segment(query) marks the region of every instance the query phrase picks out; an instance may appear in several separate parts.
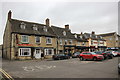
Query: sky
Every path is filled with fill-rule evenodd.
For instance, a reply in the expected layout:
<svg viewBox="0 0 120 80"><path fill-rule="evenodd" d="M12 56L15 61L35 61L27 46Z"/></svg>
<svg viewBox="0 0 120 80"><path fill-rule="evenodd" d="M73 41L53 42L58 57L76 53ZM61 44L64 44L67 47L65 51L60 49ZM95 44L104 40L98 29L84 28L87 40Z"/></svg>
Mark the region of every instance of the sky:
<svg viewBox="0 0 120 80"><path fill-rule="evenodd" d="M90 33L94 30L96 34L106 33L113 32L118 32L118 0L98 0L89 0L91 1L85 0L79 0L81 1L75 0L71 0L67 1L63 0L56 1L52 0L51 2L46 0L44 1L30 0L25 2L24 0L18 1L18 2L14 0L8 2L7 0L2 0L0 3L0 13L3 13L1 14L0 15L0 21L2 21L2 23L0 23L0 44L4 43L3 42L3 37L5 26L6 24L8 11L11 10L12 12L12 18L15 19L22 20L39 23L45 24L45 19L48 18L50 19L50 24L53 25L64 28L64 25L69 24L71 29L72 33L82 33L80 32L86 33L84 32Z"/></svg>

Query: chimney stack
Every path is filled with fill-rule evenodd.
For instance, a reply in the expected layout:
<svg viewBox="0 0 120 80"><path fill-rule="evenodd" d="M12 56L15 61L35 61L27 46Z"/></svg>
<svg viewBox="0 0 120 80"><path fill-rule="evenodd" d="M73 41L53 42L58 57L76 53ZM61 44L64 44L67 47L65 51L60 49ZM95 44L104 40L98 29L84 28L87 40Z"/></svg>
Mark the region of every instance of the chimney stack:
<svg viewBox="0 0 120 80"><path fill-rule="evenodd" d="M80 33L83 34L83 32Z"/></svg>
<svg viewBox="0 0 120 80"><path fill-rule="evenodd" d="M10 20L12 15L11 9L8 13L8 20Z"/></svg>
<svg viewBox="0 0 120 80"><path fill-rule="evenodd" d="M69 31L69 24L67 24L66 26L65 24L65 29L68 29Z"/></svg>
<svg viewBox="0 0 120 80"><path fill-rule="evenodd" d="M92 34L95 34L94 30L93 32L92 30Z"/></svg>
<svg viewBox="0 0 120 80"><path fill-rule="evenodd" d="M46 24L46 26L50 26L50 21L48 17L45 22Z"/></svg>

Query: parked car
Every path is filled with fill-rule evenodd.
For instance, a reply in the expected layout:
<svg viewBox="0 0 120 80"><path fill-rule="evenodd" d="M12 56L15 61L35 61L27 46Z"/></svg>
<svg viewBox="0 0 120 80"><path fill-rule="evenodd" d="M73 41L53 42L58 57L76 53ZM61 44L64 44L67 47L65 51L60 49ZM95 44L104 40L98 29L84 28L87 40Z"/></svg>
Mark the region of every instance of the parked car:
<svg viewBox="0 0 120 80"><path fill-rule="evenodd" d="M103 60L104 58L104 56L102 55L97 54L93 52L83 52L79 55L81 56L79 57L81 61L84 60L95 60L93 61L99 60Z"/></svg>
<svg viewBox="0 0 120 80"><path fill-rule="evenodd" d="M114 57L117 56L117 51L111 51Z"/></svg>
<svg viewBox="0 0 120 80"><path fill-rule="evenodd" d="M103 52L107 54L109 59L112 59L113 57L113 55L111 51L104 51L106 52Z"/></svg>
<svg viewBox="0 0 120 80"><path fill-rule="evenodd" d="M80 52L75 52L74 54L73 52L72 58L78 58L80 54Z"/></svg>
<svg viewBox="0 0 120 80"><path fill-rule="evenodd" d="M56 54L51 57L55 60L59 60L68 59L70 58L70 56L63 54Z"/></svg>
<svg viewBox="0 0 120 80"><path fill-rule="evenodd" d="M94 53L101 55L105 56L104 57L104 59L107 59L108 58L108 54L103 52L104 51L97 51Z"/></svg>
<svg viewBox="0 0 120 80"><path fill-rule="evenodd" d="M120 51L115 51L115 52L117 55L115 56L120 56Z"/></svg>
<svg viewBox="0 0 120 80"><path fill-rule="evenodd" d="M118 74L120 74L120 62L118 65Z"/></svg>

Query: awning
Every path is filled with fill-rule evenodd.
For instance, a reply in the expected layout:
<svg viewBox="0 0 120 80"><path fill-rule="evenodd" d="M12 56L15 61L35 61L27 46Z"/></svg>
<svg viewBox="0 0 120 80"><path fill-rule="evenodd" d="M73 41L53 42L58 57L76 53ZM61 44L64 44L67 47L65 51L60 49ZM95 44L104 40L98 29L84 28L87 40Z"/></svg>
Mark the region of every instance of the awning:
<svg viewBox="0 0 120 80"><path fill-rule="evenodd" d="M76 46L77 49L88 49L90 47L84 46Z"/></svg>
<svg viewBox="0 0 120 80"><path fill-rule="evenodd" d="M98 46L98 48L108 48L105 46Z"/></svg>
<svg viewBox="0 0 120 80"><path fill-rule="evenodd" d="M74 45L64 45L64 47L77 47Z"/></svg>

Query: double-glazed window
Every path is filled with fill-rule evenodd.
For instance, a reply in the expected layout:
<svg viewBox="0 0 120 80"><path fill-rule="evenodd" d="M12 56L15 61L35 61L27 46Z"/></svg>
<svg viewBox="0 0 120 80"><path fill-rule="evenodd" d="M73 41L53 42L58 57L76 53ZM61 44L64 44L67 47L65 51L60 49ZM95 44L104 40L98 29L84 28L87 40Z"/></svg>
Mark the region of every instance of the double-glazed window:
<svg viewBox="0 0 120 80"><path fill-rule="evenodd" d="M35 42L38 43L42 42L41 41L39 36L36 36L35 38Z"/></svg>
<svg viewBox="0 0 120 80"><path fill-rule="evenodd" d="M19 56L31 56L31 49L29 48L19 48Z"/></svg>
<svg viewBox="0 0 120 80"><path fill-rule="evenodd" d="M24 43L29 43L29 39L27 35L22 35L21 38L21 42Z"/></svg>
<svg viewBox="0 0 120 80"><path fill-rule="evenodd" d="M52 38L50 37L46 37L46 44L52 44Z"/></svg>

